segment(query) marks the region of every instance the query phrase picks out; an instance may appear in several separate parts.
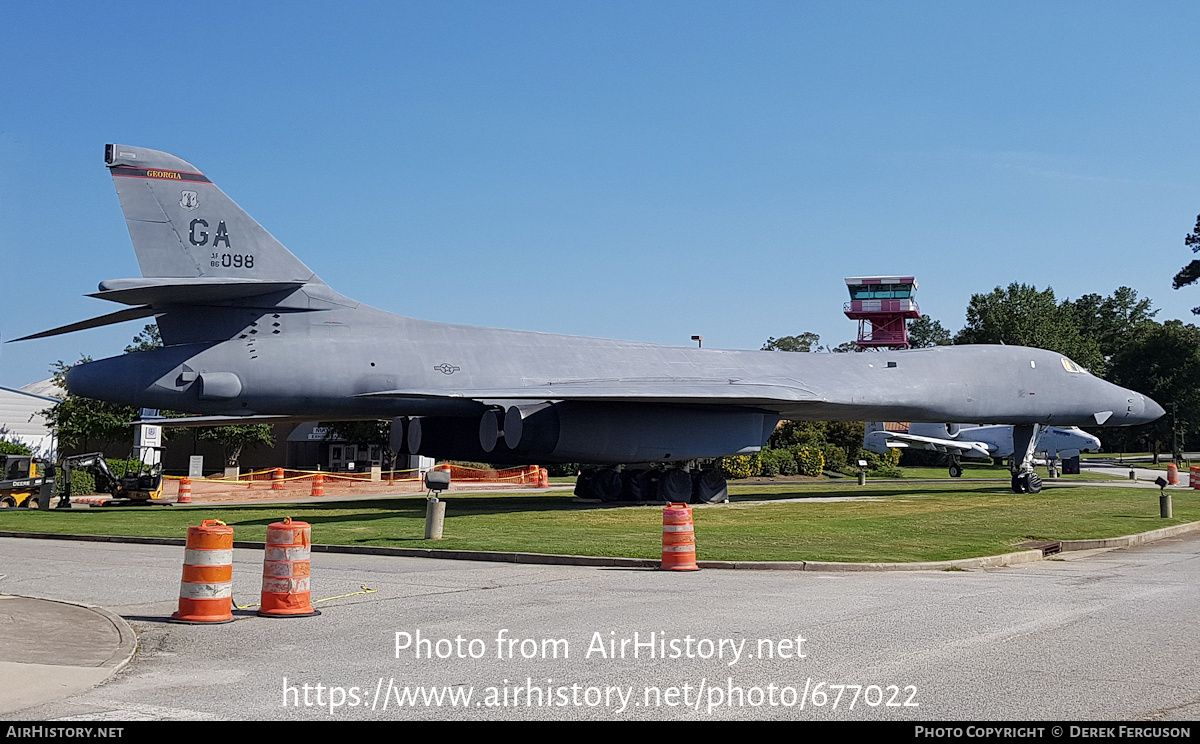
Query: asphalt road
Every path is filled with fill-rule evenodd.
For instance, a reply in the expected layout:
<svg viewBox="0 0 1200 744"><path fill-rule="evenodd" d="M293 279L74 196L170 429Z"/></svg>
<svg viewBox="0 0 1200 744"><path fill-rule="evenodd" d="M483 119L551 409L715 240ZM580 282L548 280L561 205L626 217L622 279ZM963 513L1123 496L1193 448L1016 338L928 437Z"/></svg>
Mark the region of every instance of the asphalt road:
<svg viewBox="0 0 1200 744"><path fill-rule="evenodd" d="M99 604L128 619L139 634L139 651L131 663L101 687L16 713L22 719L126 720L137 719L692 719L1097 719L1192 720L1200 717L1200 645L1195 638L1200 610L1200 536L1143 547L986 571L858 573L708 570L690 573L316 554L313 563L313 598L355 593L364 584L375 591L320 603L321 617L281 620L242 614L231 624L197 627L163 622L175 610L182 548L0 538L0 592ZM262 553L238 549L235 560L235 601L257 602ZM397 651L397 632L433 640L416 659L413 645ZM654 659L648 646L620 648L636 632L643 643L654 633ZM443 685L471 700L453 707ZM447 695L440 706L422 697L435 691ZM497 636L531 643L497 644Z"/></svg>

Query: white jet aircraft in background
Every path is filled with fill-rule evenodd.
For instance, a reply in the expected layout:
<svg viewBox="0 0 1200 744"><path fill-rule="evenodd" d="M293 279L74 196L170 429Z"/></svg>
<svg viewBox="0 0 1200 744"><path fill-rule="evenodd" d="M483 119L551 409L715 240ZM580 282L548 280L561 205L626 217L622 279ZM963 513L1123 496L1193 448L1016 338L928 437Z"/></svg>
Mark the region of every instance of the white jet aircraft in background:
<svg viewBox="0 0 1200 744"><path fill-rule="evenodd" d="M986 460L1014 456L1013 425L946 424L942 423L911 423L907 432L886 431L882 422L871 422L866 425L863 448L879 454L886 454L888 448L908 448L943 452L950 458L949 473L953 478L962 476L961 458ZM1078 456L1082 452L1099 452L1100 442L1098 438L1076 427L1043 427L1033 451L1046 453L1048 461Z"/></svg>

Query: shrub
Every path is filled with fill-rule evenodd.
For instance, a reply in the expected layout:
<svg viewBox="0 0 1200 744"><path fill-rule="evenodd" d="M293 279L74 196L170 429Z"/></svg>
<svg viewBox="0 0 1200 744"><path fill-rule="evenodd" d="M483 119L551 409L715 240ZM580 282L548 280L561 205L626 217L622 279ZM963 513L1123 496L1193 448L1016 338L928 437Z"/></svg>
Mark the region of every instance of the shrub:
<svg viewBox="0 0 1200 744"><path fill-rule="evenodd" d="M92 473L86 470L80 469L72 471L71 495L76 496L96 493L96 482ZM61 468L56 472L55 487L55 496L61 496L65 486L65 480Z"/></svg>
<svg viewBox="0 0 1200 744"><path fill-rule="evenodd" d="M760 452L750 455L738 455L720 458L717 464L717 468L727 479L739 479L751 477L758 475L762 469Z"/></svg>
<svg viewBox="0 0 1200 744"><path fill-rule="evenodd" d="M119 479L132 469L136 473L142 466L141 460L135 458L121 459L105 458L110 471L115 478Z"/></svg>
<svg viewBox="0 0 1200 744"><path fill-rule="evenodd" d="M862 449L859 450L854 462L848 464L841 472L850 475L858 474L857 460L866 460L868 473L875 477L897 478L902 476L902 472L897 464L901 453L898 448L889 448L887 455L882 455Z"/></svg>
<svg viewBox="0 0 1200 744"><path fill-rule="evenodd" d="M31 455L32 453L29 447L19 442L0 439L0 455Z"/></svg>
<svg viewBox="0 0 1200 744"><path fill-rule="evenodd" d="M794 474L796 468L794 459L791 452L785 449L778 449L764 448L760 453L761 475L771 477L782 475Z"/></svg>
<svg viewBox="0 0 1200 744"><path fill-rule="evenodd" d="M808 476L818 477L822 475L825 465L825 458L820 448L814 447L799 447L794 450L794 455L800 474Z"/></svg>
<svg viewBox="0 0 1200 744"><path fill-rule="evenodd" d="M822 451L825 461L825 470L840 471L847 466L847 458L845 450L841 447L836 445L826 445Z"/></svg>

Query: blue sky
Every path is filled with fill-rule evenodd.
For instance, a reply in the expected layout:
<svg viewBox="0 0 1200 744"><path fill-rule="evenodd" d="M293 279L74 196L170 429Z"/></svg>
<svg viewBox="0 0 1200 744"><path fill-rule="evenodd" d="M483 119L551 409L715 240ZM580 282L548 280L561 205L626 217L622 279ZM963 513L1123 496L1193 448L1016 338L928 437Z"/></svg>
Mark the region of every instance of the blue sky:
<svg viewBox="0 0 1200 744"><path fill-rule="evenodd" d="M5 303L0 335L11 338L119 309L85 296L102 279L139 275L102 151L108 141L167 150L195 164L332 286L372 306L432 320L681 344L700 333L711 347L758 348L767 337L814 331L832 345L853 338L857 326L841 314L845 275L916 274L922 310L957 331L971 294L1016 281L1053 287L1060 298L1130 286L1162 308L1159 317L1192 320L1200 289L1171 290L1170 279L1193 256L1182 243L1200 211L1200 153L1197 148L1200 7L1192 3L752 3L559 2L281 3L6 3L0 9L5 41L0 50L0 250ZM44 378L52 361L118 354L143 324L139 321L0 349L0 384L14 386Z"/></svg>

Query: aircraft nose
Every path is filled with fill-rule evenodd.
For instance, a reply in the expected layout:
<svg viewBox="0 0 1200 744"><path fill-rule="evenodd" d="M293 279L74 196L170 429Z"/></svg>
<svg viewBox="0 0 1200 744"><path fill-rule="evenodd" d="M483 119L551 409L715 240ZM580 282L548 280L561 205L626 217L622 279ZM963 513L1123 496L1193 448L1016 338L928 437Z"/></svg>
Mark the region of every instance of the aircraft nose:
<svg viewBox="0 0 1200 744"><path fill-rule="evenodd" d="M1141 415L1135 417L1139 419L1139 423L1147 423L1156 420L1165 414L1165 409L1153 400L1139 394L1136 396L1139 400L1142 408Z"/></svg>

